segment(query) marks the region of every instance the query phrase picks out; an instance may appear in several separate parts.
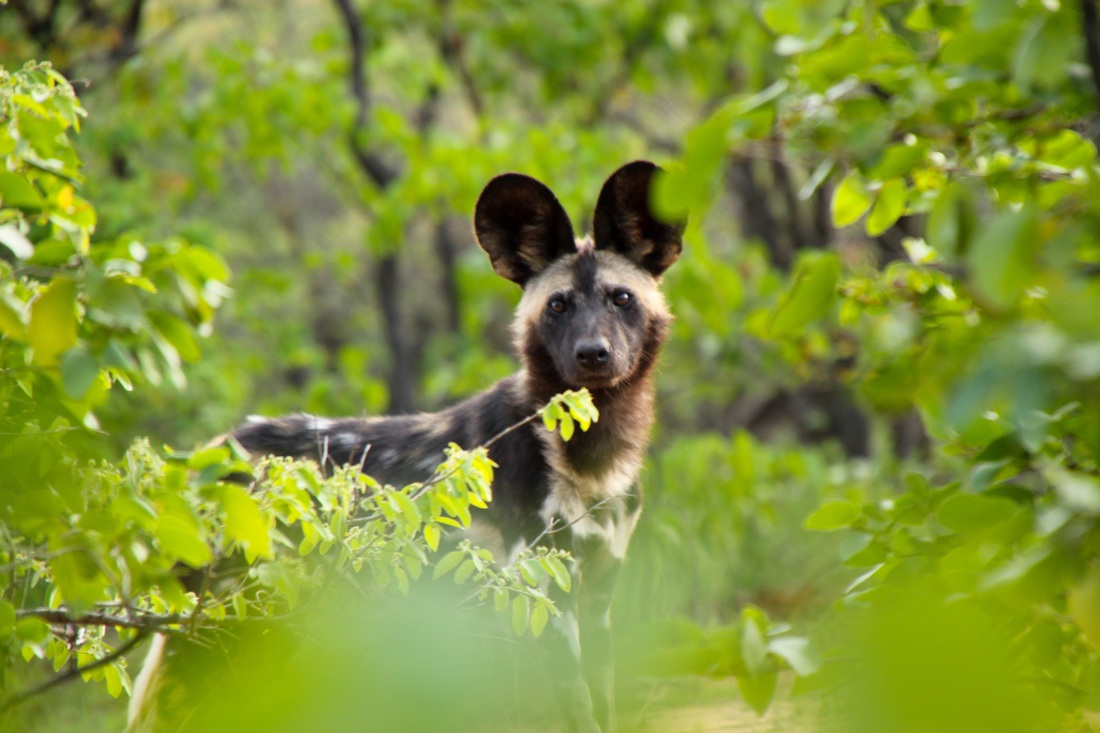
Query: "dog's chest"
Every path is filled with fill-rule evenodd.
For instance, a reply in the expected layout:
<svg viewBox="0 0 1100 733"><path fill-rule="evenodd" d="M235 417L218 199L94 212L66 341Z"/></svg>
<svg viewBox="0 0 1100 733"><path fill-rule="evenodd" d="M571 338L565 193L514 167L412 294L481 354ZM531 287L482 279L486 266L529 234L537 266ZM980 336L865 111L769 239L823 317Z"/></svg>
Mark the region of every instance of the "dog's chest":
<svg viewBox="0 0 1100 733"><path fill-rule="evenodd" d="M576 471L566 458L562 445L556 435L550 434L545 443L552 475L550 489L539 510L540 518L552 533L567 533L571 541L563 544L604 547L615 559L623 559L640 513L640 498L637 484L641 466L641 451L627 451L622 453L600 474L587 474Z"/></svg>

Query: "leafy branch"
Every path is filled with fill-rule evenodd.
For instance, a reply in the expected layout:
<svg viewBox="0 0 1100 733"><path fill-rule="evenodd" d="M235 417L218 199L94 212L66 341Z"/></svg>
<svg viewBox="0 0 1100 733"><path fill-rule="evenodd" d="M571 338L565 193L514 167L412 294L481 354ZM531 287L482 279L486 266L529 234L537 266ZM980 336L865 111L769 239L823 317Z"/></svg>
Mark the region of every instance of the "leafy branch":
<svg viewBox="0 0 1100 733"><path fill-rule="evenodd" d="M48 692L58 686L85 676L89 673L105 666L117 663L147 638L147 633L135 635L112 652L92 662L82 666L74 666L36 685L9 697L0 704L0 712L6 711L44 693Z"/></svg>

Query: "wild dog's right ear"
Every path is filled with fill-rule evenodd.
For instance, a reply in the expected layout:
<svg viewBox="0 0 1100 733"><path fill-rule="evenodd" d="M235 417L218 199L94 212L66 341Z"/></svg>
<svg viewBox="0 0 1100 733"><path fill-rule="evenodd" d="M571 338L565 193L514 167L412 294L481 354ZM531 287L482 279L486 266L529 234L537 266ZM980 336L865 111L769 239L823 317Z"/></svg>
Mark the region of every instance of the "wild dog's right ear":
<svg viewBox="0 0 1100 733"><path fill-rule="evenodd" d="M536 275L557 258L576 251L573 229L566 212L549 188L533 178L518 173L509 173L498 176L490 181L480 196L475 209L474 221L475 233L480 246L488 253L493 267L498 274L523 286L532 276Z"/></svg>
<svg viewBox="0 0 1100 733"><path fill-rule="evenodd" d="M653 175L661 169L649 161L636 161L625 165L612 174L603 186L597 202L593 222L593 235L596 249L605 249L619 253L657 277L677 260L682 250L682 223L667 223L660 220L652 213L649 203Z"/></svg>

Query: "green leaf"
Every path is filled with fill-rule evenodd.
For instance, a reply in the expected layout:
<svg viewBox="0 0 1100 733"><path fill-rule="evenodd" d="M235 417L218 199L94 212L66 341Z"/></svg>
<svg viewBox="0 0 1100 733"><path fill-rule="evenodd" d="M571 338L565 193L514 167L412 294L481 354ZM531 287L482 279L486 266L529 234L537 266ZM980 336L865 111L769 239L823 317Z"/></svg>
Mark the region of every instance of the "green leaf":
<svg viewBox="0 0 1100 733"><path fill-rule="evenodd" d="M919 142L915 144L898 143L887 146L869 173L874 179L886 180L901 176L906 176L915 168L923 163L927 154L927 143Z"/></svg>
<svg viewBox="0 0 1100 733"><path fill-rule="evenodd" d="M108 692L112 698L118 698L121 694L123 690L123 685L119 669L115 664L108 664L103 667L104 679Z"/></svg>
<svg viewBox="0 0 1100 733"><path fill-rule="evenodd" d="M743 615L740 642L740 648L743 661L750 676L758 676L770 669L767 660L767 647L762 631L754 619L748 618Z"/></svg>
<svg viewBox="0 0 1100 733"><path fill-rule="evenodd" d="M8 171L0 170L0 206L5 208L40 209L44 204L44 200L33 184L21 175Z"/></svg>
<svg viewBox="0 0 1100 733"><path fill-rule="evenodd" d="M775 694L777 685L778 673L773 671L756 677L744 675L737 677L737 683L743 697L753 710L759 715L763 715L767 710Z"/></svg>
<svg viewBox="0 0 1100 733"><path fill-rule="evenodd" d="M786 661L799 676L808 676L816 673L821 667L821 659L813 649L808 639L800 637L781 637L771 640L768 644L768 650Z"/></svg>
<svg viewBox="0 0 1100 733"><path fill-rule="evenodd" d="M1016 513L1016 503L1008 499L963 493L957 493L945 500L937 514L937 518L943 526L955 532L966 533L977 531L995 525Z"/></svg>
<svg viewBox="0 0 1100 733"><path fill-rule="evenodd" d="M433 579L438 579L456 568L463 560L466 556L465 552L459 550L455 550L447 554L437 563L433 572Z"/></svg>
<svg viewBox="0 0 1100 733"><path fill-rule="evenodd" d="M218 254L207 248L199 245L191 245L185 250L184 255L190 263L204 279L219 281L225 281L229 279L229 270L224 261Z"/></svg>
<svg viewBox="0 0 1100 733"><path fill-rule="evenodd" d="M44 643L49 639L50 633L50 625L41 619L33 617L28 617L19 620L15 626L15 633L18 639L24 642L32 644L40 644Z"/></svg>
<svg viewBox="0 0 1100 733"><path fill-rule="evenodd" d="M1031 283L1035 275L1033 256L1038 240L1038 223L1034 212L1028 208L1017 211L1008 211L1000 214L984 227L971 249L968 259L972 283L976 292L988 305L1001 310L1007 310L1016 304L1027 285Z"/></svg>
<svg viewBox="0 0 1100 733"><path fill-rule="evenodd" d="M1067 32L1071 31L1054 13L1040 13L1029 25L1020 36L1014 55L1012 67L1012 77L1017 86L1026 91L1034 89L1054 89L1064 81L1074 53L1074 44L1067 42Z"/></svg>
<svg viewBox="0 0 1100 733"><path fill-rule="evenodd" d="M690 131L685 138L682 162L668 166L667 171L656 176L653 186L653 202L655 214L668 222L684 218L691 209L709 200L727 155L731 111L723 106L707 120Z"/></svg>
<svg viewBox="0 0 1100 733"><path fill-rule="evenodd" d="M903 22L908 29L918 32L925 32L934 30L936 27L934 19L926 1L920 0L907 15Z"/></svg>
<svg viewBox="0 0 1100 733"><path fill-rule="evenodd" d="M561 416L562 412L561 408L556 401L552 401L542 410L542 420L545 427L550 431L554 431Z"/></svg>
<svg viewBox="0 0 1100 733"><path fill-rule="evenodd" d="M168 313L157 311L149 311L147 316L157 330L176 350L184 361L193 362L200 358L201 352L194 330L178 317Z"/></svg>
<svg viewBox="0 0 1100 733"><path fill-rule="evenodd" d="M840 275L840 265L835 255L828 253L814 253L802 260L792 278L792 284L782 296L769 321L768 332L772 337L788 337L798 335L810 322L827 315L836 297L836 288Z"/></svg>
<svg viewBox="0 0 1100 733"><path fill-rule="evenodd" d="M61 595L73 614L79 615L91 609L97 601L103 600L109 584L96 562L89 554L88 550L69 550L50 559L48 565Z"/></svg>
<svg viewBox="0 0 1100 733"><path fill-rule="evenodd" d="M525 560L519 564L519 568L524 579L530 586L534 587L539 585L547 573L539 561L533 558Z"/></svg>
<svg viewBox="0 0 1100 733"><path fill-rule="evenodd" d="M661 677L677 677L687 675L705 675L714 673L720 657L718 650L697 644L684 643L659 647L645 654L638 664L638 671L646 676Z"/></svg>
<svg viewBox="0 0 1100 733"><path fill-rule="evenodd" d="M567 442L573 437L575 430L575 423L571 415L563 412L561 416L560 425L560 433L563 440Z"/></svg>
<svg viewBox="0 0 1100 733"><path fill-rule="evenodd" d="M861 515L861 510L855 503L845 500L829 500L822 505L805 520L804 527L811 530L820 531L833 531L849 527L858 520Z"/></svg>
<svg viewBox="0 0 1100 733"><path fill-rule="evenodd" d="M200 568L210 563L213 557L211 549L204 540L197 525L193 521L174 514L162 514L158 520L154 534L164 553L170 558L174 558L194 568Z"/></svg>
<svg viewBox="0 0 1100 733"><path fill-rule="evenodd" d="M874 205L865 223L865 228L868 235L877 236L890 228L905 211L908 194L908 189L904 180L900 177L890 179L884 182L876 197Z"/></svg>
<svg viewBox="0 0 1100 733"><path fill-rule="evenodd" d="M202 471L212 466L216 466L225 462L230 458L230 448L224 445L215 445L209 447L203 448L192 453L188 459L187 464L188 468L194 471Z"/></svg>
<svg viewBox="0 0 1100 733"><path fill-rule="evenodd" d="M454 582L457 584L462 584L470 577L475 569L475 565L472 559L467 559L459 566L454 575Z"/></svg>
<svg viewBox="0 0 1100 733"><path fill-rule="evenodd" d="M26 325L23 320L23 311L22 304L7 297L0 296L0 334L7 337L21 342L26 340L27 336Z"/></svg>
<svg viewBox="0 0 1100 733"><path fill-rule="evenodd" d="M14 606L10 603L6 601L0 601L0 643L4 643L9 635L14 632L16 621L16 616Z"/></svg>
<svg viewBox="0 0 1100 733"><path fill-rule="evenodd" d="M63 387L68 396L75 400L83 399L99 375L99 366L97 360L90 354L82 349L71 349L62 356L60 363L60 367Z"/></svg>
<svg viewBox="0 0 1100 733"><path fill-rule="evenodd" d="M1079 472L1061 471L1051 472L1051 477L1058 497L1062 503L1074 510L1090 517L1100 516L1100 480L1093 476Z"/></svg>
<svg viewBox="0 0 1100 733"><path fill-rule="evenodd" d="M1069 170L1092 164L1096 160L1097 150L1095 144L1075 131L1068 129L1062 129L1052 135L1041 139L1028 145L1021 145L1021 149L1034 155L1039 160L1045 164Z"/></svg>
<svg viewBox="0 0 1100 733"><path fill-rule="evenodd" d="M267 558L272 556L272 544L267 521L254 498L239 486L226 484L219 487L219 497L225 517L224 529L228 538L240 544L244 549L246 557L250 563L261 557Z"/></svg>
<svg viewBox="0 0 1100 733"><path fill-rule="evenodd" d="M401 513L411 522L419 525L422 520L422 516L418 507L409 497L405 492L399 491L390 495L397 505Z"/></svg>
<svg viewBox="0 0 1100 733"><path fill-rule="evenodd" d="M543 603L537 603L531 614L530 623L532 634L535 638L539 637L543 631L549 619L549 613Z"/></svg>
<svg viewBox="0 0 1100 733"><path fill-rule="evenodd" d="M436 523L428 523L424 525L423 531L424 539L432 551L437 551L441 537L441 531Z"/></svg>
<svg viewBox="0 0 1100 733"><path fill-rule="evenodd" d="M835 227L841 228L855 223L871 206L872 200L862 176L856 171L851 171L841 182L835 191L832 203L832 216Z"/></svg>
<svg viewBox="0 0 1100 733"><path fill-rule="evenodd" d="M992 441L981 450L973 459L974 464L997 461L1008 458L1016 458L1025 455L1025 450L1016 432L1011 432L1002 435Z"/></svg>
<svg viewBox="0 0 1100 733"><path fill-rule="evenodd" d="M50 284L31 304L28 331L29 342L34 352L34 362L40 366L47 367L56 365L61 354L74 345L78 337L78 324L76 310L76 300L77 288L75 281L57 276Z"/></svg>
<svg viewBox="0 0 1100 733"><path fill-rule="evenodd" d="M925 229L925 237L930 245L943 255L949 257L966 252L972 237L977 227L977 215L970 190L958 182L954 182L947 185L937 196L927 219Z"/></svg>
<svg viewBox="0 0 1100 733"><path fill-rule="evenodd" d="M544 566L557 585L565 592L570 592L571 588L572 576L563 562L558 557L547 557L544 562Z"/></svg>
<svg viewBox="0 0 1100 733"><path fill-rule="evenodd" d="M528 624L530 612L529 604L527 598L521 595L514 598L513 602L512 623L512 628L517 635L521 635L526 631Z"/></svg>

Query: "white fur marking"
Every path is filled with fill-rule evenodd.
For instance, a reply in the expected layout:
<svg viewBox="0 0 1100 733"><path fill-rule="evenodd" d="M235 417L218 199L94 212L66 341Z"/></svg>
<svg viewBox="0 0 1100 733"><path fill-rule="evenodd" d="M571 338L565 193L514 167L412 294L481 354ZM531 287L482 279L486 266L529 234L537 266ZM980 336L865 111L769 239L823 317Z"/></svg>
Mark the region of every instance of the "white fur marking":
<svg viewBox="0 0 1100 733"><path fill-rule="evenodd" d="M313 416L311 416L311 429L316 432L325 432L331 429L334 425L334 421L328 418Z"/></svg>

